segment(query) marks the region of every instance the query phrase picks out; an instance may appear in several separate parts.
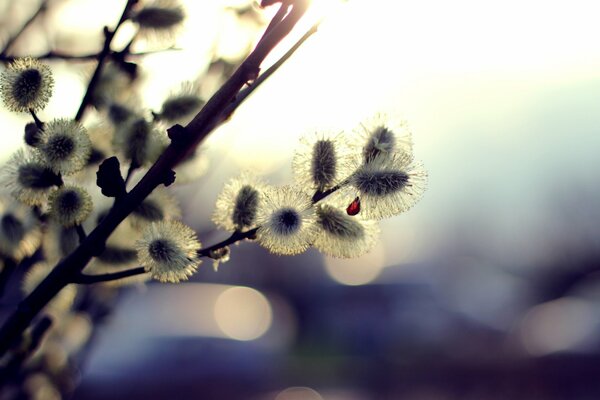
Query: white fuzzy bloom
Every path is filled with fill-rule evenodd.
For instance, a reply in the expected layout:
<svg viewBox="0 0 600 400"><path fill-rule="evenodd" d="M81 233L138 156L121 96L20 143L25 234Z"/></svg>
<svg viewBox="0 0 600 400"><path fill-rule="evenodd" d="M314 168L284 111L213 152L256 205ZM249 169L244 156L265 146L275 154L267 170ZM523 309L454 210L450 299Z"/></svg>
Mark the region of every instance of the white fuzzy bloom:
<svg viewBox="0 0 600 400"><path fill-rule="evenodd" d="M311 197L296 187L285 186L273 188L265 192L257 220L259 227L257 234L257 242L275 254L288 255L298 254L306 250L312 242L316 233L316 218L314 208L311 201Z"/></svg>
<svg viewBox="0 0 600 400"><path fill-rule="evenodd" d="M143 166L151 164L157 159L168 144L168 138L163 132L159 132L152 123L140 117L141 118L132 118L118 126L114 133L113 141L113 145L116 151L121 152L127 160L138 166Z"/></svg>
<svg viewBox="0 0 600 400"><path fill-rule="evenodd" d="M40 158L56 173L64 175L69 175L79 171L85 166L89 158L91 151L91 142L85 129L82 125L75 121L67 119L56 119L45 124L40 140L39 144L35 149Z"/></svg>
<svg viewBox="0 0 600 400"><path fill-rule="evenodd" d="M367 163L374 161L380 158L390 158L397 154L406 154L412 158L412 138L406 122L399 120L390 114L378 114L373 117L360 124L356 131L360 139L352 142L356 152L360 153L361 161Z"/></svg>
<svg viewBox="0 0 600 400"><path fill-rule="evenodd" d="M2 169L2 184L16 199L28 205L41 205L45 203L49 194L55 186L62 184L62 180L60 176L55 173L43 162L32 153L21 149L14 153Z"/></svg>
<svg viewBox="0 0 600 400"><path fill-rule="evenodd" d="M139 25L140 33L145 36L152 39L171 38L177 31L182 24L185 18L185 14L183 8L178 0L154 0L148 2L141 8L132 15L131 19Z"/></svg>
<svg viewBox="0 0 600 400"><path fill-rule="evenodd" d="M23 205L12 200L4 198L0 198L0 255L12 258L16 261L19 261L25 257L31 256L38 248L41 242L42 234L38 220L29 207Z"/></svg>
<svg viewBox="0 0 600 400"><path fill-rule="evenodd" d="M161 110L157 115L158 119L171 123L183 123L188 122L189 118L197 113L204 104L204 102L199 95L198 86L186 81L177 92L171 93L163 103Z"/></svg>
<svg viewBox="0 0 600 400"><path fill-rule="evenodd" d="M158 187L138 205L132 212L129 217L133 227L137 229L145 226L150 223L165 220L178 219L181 215L181 211L175 198L168 193L165 189Z"/></svg>
<svg viewBox="0 0 600 400"><path fill-rule="evenodd" d="M136 242L139 263L149 272L153 278L162 282L171 282L176 283L187 279L196 272L197 267L200 262L197 253L201 246L194 231L189 227L178 221L162 221L149 225L140 240Z"/></svg>
<svg viewBox="0 0 600 400"><path fill-rule="evenodd" d="M108 106L114 101L124 96L125 97L131 96L132 76L117 64L112 62L107 62L102 70L95 89L91 96L90 103L100 110ZM90 76L85 79L89 80ZM90 69L90 74L93 72Z"/></svg>
<svg viewBox="0 0 600 400"><path fill-rule="evenodd" d="M50 68L37 60L29 57L14 60L0 76L0 90L4 103L9 110L17 112L29 112L29 110L37 111L43 109L51 98L54 82Z"/></svg>
<svg viewBox="0 0 600 400"><path fill-rule="evenodd" d="M365 220L359 216L349 216L344 209L338 208L330 204L319 204L316 208L318 230L313 245L321 252L330 256L342 258L349 258L358 257L370 251L376 243L380 232L377 221Z"/></svg>
<svg viewBox="0 0 600 400"><path fill-rule="evenodd" d="M266 187L264 183L249 173L244 173L241 177L230 180L224 187L217 199L216 203L216 207L212 217L213 222L222 229L232 232L236 230L242 231L254 228L256 225L256 219L259 211L262 206L262 197Z"/></svg>
<svg viewBox="0 0 600 400"><path fill-rule="evenodd" d="M319 132L311 136L301 138L301 146L295 153L292 164L296 182L309 193L313 194L316 191L324 191L333 187L348 177L350 173L349 154L348 146L342 134L327 131L323 132Z"/></svg>
<svg viewBox="0 0 600 400"><path fill-rule="evenodd" d="M401 153L391 157L380 157L366 164L362 164L349 179L349 184L336 193L336 198L344 199L349 205L357 196L360 200L361 208L360 214L364 218L377 220L393 216L406 211L420 200L426 188L427 174L421 163L414 162L411 156L405 153Z"/></svg>
<svg viewBox="0 0 600 400"><path fill-rule="evenodd" d="M91 196L81 187L70 185L65 185L52 192L49 197L49 214L52 219L65 227L69 227L80 224L89 216L93 208Z"/></svg>

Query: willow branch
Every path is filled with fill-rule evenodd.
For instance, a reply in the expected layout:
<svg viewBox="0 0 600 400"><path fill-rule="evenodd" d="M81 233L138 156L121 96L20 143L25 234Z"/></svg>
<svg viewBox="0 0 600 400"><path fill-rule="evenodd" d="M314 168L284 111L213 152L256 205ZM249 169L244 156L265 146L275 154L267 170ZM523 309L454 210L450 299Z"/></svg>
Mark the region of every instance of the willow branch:
<svg viewBox="0 0 600 400"><path fill-rule="evenodd" d="M317 31L321 21L319 21L312 26L305 33L287 52L265 71L259 75L259 77L251 84L239 92L235 99L227 108L224 113L227 116L231 115L235 109L237 109L246 99L252 93L284 64L301 46L301 45Z"/></svg>
<svg viewBox="0 0 600 400"><path fill-rule="evenodd" d="M40 120L35 112L31 107L29 110L29 111L38 129L43 130L44 126L44 123Z"/></svg>
<svg viewBox="0 0 600 400"><path fill-rule="evenodd" d="M100 53L96 53L77 55L64 53L56 51L51 51L34 57L40 60L47 60L51 59L75 61L88 61L97 59ZM0 55L0 62L12 62L21 57L17 56Z"/></svg>
<svg viewBox="0 0 600 400"><path fill-rule="evenodd" d="M112 41L116 33L120 27L127 19L131 8L136 4L138 0L128 0L120 18L117 24L113 30L111 30L106 27L104 29L105 41L102 49L97 58L97 65L95 70L89 83L75 118L76 121L80 121L90 103L95 90L100 79L105 62L111 51L110 46L111 48Z"/></svg>
<svg viewBox="0 0 600 400"><path fill-rule="evenodd" d="M58 60L75 61L84 61L97 60L100 54L99 52L87 54L71 54L53 50L34 57L40 60L50 60L54 59ZM140 57L170 51L179 51L182 49L175 47L170 47L162 49L137 52L130 52L127 56L134 57ZM20 57L16 56L0 55L0 62L11 62ZM122 50L118 51L111 51L109 55L110 58L118 57L122 52Z"/></svg>
<svg viewBox="0 0 600 400"><path fill-rule="evenodd" d="M76 232L78 236L80 242L83 242L87 236L85 230L81 224L76 224L75 226Z"/></svg>
<svg viewBox="0 0 600 400"><path fill-rule="evenodd" d="M210 253L214 251L228 246L235 243L255 236L257 231L258 231L258 227L243 232L239 231L236 231L228 238L224 240L209 247L201 249L197 252L198 256L203 257L210 257Z"/></svg>
<svg viewBox="0 0 600 400"><path fill-rule="evenodd" d="M137 267L130 269L111 273L92 275L80 273L72 280L72 283L83 284L92 284L96 283L112 281L143 274L147 272L144 267Z"/></svg>
<svg viewBox="0 0 600 400"><path fill-rule="evenodd" d="M116 228L158 185L170 182L173 168L197 147L206 137L223 119L224 112L245 84L258 76L261 64L274 47L289 33L304 14L308 6L308 0L295 0L285 18L266 35L230 78L213 96L191 122L185 127L177 125L169 129L171 143L155 163L133 189L111 208L108 214L73 252L59 262L46 278L20 303L17 308L8 318L0 329L0 356L6 352L10 345L27 327L39 312L63 287L71 282L80 273L93 257L101 254L107 239ZM106 42L104 52L108 53ZM133 4L131 0L126 5ZM125 18L125 11L121 19Z"/></svg>

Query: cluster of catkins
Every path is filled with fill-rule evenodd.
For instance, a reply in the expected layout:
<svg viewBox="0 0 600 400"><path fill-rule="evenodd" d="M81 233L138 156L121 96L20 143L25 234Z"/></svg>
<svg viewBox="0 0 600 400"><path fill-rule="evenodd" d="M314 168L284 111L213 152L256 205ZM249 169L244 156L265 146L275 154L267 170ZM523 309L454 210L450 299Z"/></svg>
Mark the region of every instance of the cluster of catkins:
<svg viewBox="0 0 600 400"><path fill-rule="evenodd" d="M168 145L167 124L184 121L199 110L204 102L188 83L165 100L160 111L145 115L131 99L113 95L125 92L125 86L132 83L116 65L108 64L101 78L94 103L102 116L88 128L74 119L60 118L45 122L39 120L36 113L45 107L52 94L54 81L49 67L32 58L14 60L0 76L0 93L8 109L18 112L32 112L36 121L25 126L25 148L17 150L2 168L2 187L5 192L0 199L0 252L2 259L17 263L42 248L44 262L33 265L24 284L26 292L32 290L57 262L76 248L85 232L93 229L107 214L114 200L103 196L95 183L98 166L115 154L124 166L124 174L149 167ZM178 221L180 210L174 198L162 186L149 195L116 230L110 238L103 253L94 259L85 272L100 273L114 272L142 263L155 278L164 281L178 281L194 272L195 253L200 247L193 231ZM194 177L206 169L205 159L195 154L187 158L178 169L180 181Z"/></svg>
<svg viewBox="0 0 600 400"><path fill-rule="evenodd" d="M337 257L356 257L368 252L376 242L379 231L377 220L404 212L419 200L425 189L426 175L420 163L414 162L410 137L404 125L391 123L390 118L380 115L365 123L349 135L321 133L303 139L302 148L294 155L293 166L296 184L274 188L247 173L227 184L218 198L213 220L219 227L232 232L255 230L257 242L274 253L288 255L301 253L312 245L325 254ZM0 229L0 250L4 256L19 259L32 254L42 242L46 260L45 269L73 250L79 242L78 228L92 229L106 214L113 203L95 193L99 189L87 183L100 162L115 152L121 160L139 168L153 163L168 143L156 120L174 121L201 106L201 100L188 92L165 100L160 116L152 121L116 101L109 103L107 114L112 126L87 129L72 119L58 119L45 123L30 123L25 128L25 140L29 147L15 153L4 168L4 186L21 205L3 199ZM104 253L95 259L91 270L106 272L140 263L156 280L172 282L184 281L197 270L201 245L192 229L179 222L180 212L173 198L162 188L154 191L126 220L111 237ZM2 76L0 89L6 105L15 111L38 110L48 102L53 84L50 69L34 59L17 59ZM213 252L220 261L229 256L227 251Z"/></svg>
<svg viewBox="0 0 600 400"><path fill-rule="evenodd" d="M414 205L421 197L426 187L427 174L420 163L414 161L410 136L404 124L394 123L389 116L378 115L350 133L317 133L302 139L302 147L296 153L293 160L295 184L281 187L273 187L247 174L228 183L218 198L213 220L221 228L231 231L243 231L257 227L256 238L258 243L276 254L289 255L301 253L311 246L329 256L345 258L358 257L368 252L377 242L379 232L378 220L404 212Z"/></svg>
<svg viewBox="0 0 600 400"><path fill-rule="evenodd" d="M77 120L62 118L42 123L36 113L45 107L52 94L54 83L49 67L32 58L22 58L12 63L0 76L0 93L7 107L16 112L30 112L36 121L25 126L26 148L17 151L2 169L3 188L10 194L0 200L0 253L3 259L17 262L42 248L44 262L32 267L25 282L25 291L31 291L59 260L74 250L87 231L93 229L107 214L114 199L101 196L94 174L103 160L116 155L125 169L130 172L150 166L167 146L166 126L184 120L197 112L203 102L190 86L168 98L160 111L148 115L137 107L138 102L120 95L132 79L115 64L106 65L93 101L104 121L86 128ZM275 254L289 255L301 253L311 246L328 255L336 257L357 257L369 251L377 241L379 230L377 221L406 211L420 199L425 189L427 176L420 163L414 162L411 140L405 126L394 122L386 116L379 115L350 133L317 133L303 141L293 160L295 185L272 187L256 177L246 174L226 184L217 201L213 221L225 230L255 238L257 242ZM116 272L140 263L152 278L165 282L177 282L188 279L198 268L201 253L223 263L230 257L227 245L205 253L193 230L179 221L180 211L173 199L162 186L144 200L111 236L104 251L86 269L86 273ZM182 164L192 164L198 172L197 157L191 157ZM182 171L178 171L178 181L182 180Z"/></svg>

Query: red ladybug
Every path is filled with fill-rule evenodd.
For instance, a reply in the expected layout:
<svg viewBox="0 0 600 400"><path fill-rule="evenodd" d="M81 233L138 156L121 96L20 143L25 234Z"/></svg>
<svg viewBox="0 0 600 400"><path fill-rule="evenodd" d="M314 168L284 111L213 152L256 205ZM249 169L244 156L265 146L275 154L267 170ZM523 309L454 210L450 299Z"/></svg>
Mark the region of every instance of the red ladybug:
<svg viewBox="0 0 600 400"><path fill-rule="evenodd" d="M360 206L361 208L359 196L358 198L357 196L350 204L347 208L346 211L348 215L353 216L357 215L360 211Z"/></svg>

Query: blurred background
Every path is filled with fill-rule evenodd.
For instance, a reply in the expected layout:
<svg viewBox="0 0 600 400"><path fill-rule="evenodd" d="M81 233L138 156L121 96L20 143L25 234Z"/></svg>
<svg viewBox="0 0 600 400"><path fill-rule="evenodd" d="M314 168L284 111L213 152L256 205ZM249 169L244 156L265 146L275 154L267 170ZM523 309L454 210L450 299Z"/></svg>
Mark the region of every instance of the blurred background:
<svg viewBox="0 0 600 400"><path fill-rule="evenodd" d="M203 149L210 166L205 176L173 189L182 206L184 221L196 229L204 245L227 238L209 222L216 198L225 181L247 169L261 172L271 184L291 182L291 158L301 135L329 128L349 130L379 111L405 119L413 133L415 157L423 161L429 173L429 188L421 202L405 214L382 222L381 243L367 256L347 261L324 257L314 250L295 257L273 256L252 242L232 247L231 260L215 271L207 260L189 283L174 285L151 283L121 290L103 324L96 327L78 365L75 399L171 399L175 398L284 400L449 399L596 399L600 397L600 191L597 184L600 177L600 43L600 4L594 1L418 1L351 0L345 3L315 0L314 8L287 46L318 18L326 16L320 30L238 110L231 121L214 132ZM189 17L173 43L177 50L157 52L136 60L144 72L139 87L144 105L157 109L169 91L204 74L214 53L234 65L250 49L273 10L260 11L249 1L190 1L183 2ZM15 46L14 54L42 53L53 47L81 55L100 50L102 26L116 23L124 1L56 0L41 24L33 25ZM56 80L55 93L43 117L73 117L84 92L90 62L51 61ZM1 157L4 161L21 143L25 118L1 111ZM1 2L1 27L9 33L26 20L39 1ZM207 98L219 85L207 78L201 86ZM154 42L136 42L141 52L152 48ZM127 43L127 25L117 43Z"/></svg>

